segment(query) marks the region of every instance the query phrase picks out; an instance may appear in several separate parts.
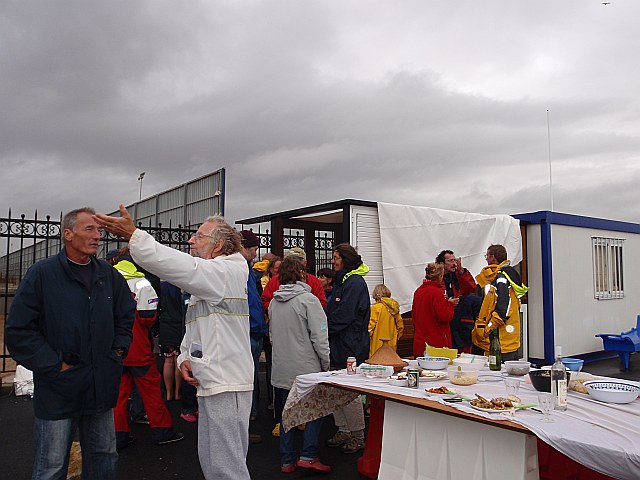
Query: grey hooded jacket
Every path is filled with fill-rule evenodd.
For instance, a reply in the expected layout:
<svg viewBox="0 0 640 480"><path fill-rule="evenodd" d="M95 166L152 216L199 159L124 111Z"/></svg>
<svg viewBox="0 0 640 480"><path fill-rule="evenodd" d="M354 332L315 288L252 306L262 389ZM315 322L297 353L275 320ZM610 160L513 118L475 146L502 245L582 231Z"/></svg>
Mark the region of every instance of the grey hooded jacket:
<svg viewBox="0 0 640 480"><path fill-rule="evenodd" d="M326 315L317 297L312 294L309 286L301 281L294 284L281 285L279 289L274 293L274 297L269 306L269 319L270 336L273 346L273 360L271 382L274 387L283 389L290 390L297 375L329 370L329 346Z"/></svg>

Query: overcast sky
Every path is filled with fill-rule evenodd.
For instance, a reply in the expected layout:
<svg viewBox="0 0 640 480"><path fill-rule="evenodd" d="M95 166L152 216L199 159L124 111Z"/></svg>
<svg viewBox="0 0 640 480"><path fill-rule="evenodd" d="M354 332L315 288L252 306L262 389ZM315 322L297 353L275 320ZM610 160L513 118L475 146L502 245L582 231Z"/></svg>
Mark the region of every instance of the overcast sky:
<svg viewBox="0 0 640 480"><path fill-rule="evenodd" d="M223 167L227 174L226 214L230 221L345 198L380 201L484 213L519 213L551 209L547 109L549 114L554 211L639 222L640 92L640 2L613 0L607 6L596 0L316 1L295 0L235 1L41 1L5 0L0 3L0 213L53 214L87 204L105 212L139 199L138 173L145 171L143 198Z"/></svg>

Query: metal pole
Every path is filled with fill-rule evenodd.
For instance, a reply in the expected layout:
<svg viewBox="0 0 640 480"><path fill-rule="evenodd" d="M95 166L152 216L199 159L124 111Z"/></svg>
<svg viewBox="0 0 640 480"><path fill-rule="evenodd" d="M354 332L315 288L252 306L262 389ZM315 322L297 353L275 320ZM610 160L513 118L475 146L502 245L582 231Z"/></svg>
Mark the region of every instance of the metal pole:
<svg viewBox="0 0 640 480"><path fill-rule="evenodd" d="M142 192L142 182L146 172L141 172L138 179L140 183L139 192L139 202L141 202Z"/></svg>
<svg viewBox="0 0 640 480"><path fill-rule="evenodd" d="M550 203L551 211L554 211L553 187L552 178L551 150L550 137L550 128L549 113L549 109L546 110L547 116L547 122L548 144L548 151L549 173L549 179L550 199Z"/></svg>

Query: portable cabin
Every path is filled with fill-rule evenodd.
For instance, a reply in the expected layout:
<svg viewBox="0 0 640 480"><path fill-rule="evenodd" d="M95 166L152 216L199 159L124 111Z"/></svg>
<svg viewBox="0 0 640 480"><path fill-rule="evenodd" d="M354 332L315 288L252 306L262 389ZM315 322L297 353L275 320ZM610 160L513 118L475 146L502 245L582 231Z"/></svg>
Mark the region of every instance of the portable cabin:
<svg viewBox="0 0 640 480"><path fill-rule="evenodd" d="M602 357L602 340L594 336L599 333L619 333L635 326L635 320L640 310L638 291L639 277L635 275L640 269L640 224L543 211L514 215L524 228L523 240L526 247L525 264L530 289L528 293L527 311L528 325L528 351L531 362L552 363L555 353L555 345L562 345L564 356L579 356L587 360Z"/></svg>

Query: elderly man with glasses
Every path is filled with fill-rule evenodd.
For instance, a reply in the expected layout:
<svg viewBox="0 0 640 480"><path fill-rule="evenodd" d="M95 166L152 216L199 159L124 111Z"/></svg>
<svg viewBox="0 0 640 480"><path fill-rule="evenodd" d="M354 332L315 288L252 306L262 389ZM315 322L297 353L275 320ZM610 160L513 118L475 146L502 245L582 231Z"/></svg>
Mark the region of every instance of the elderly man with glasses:
<svg viewBox="0 0 640 480"><path fill-rule="evenodd" d="M202 470L206 479L249 479L246 458L249 443L248 432L253 385L254 368L250 349L247 292L248 268L247 261L241 253L241 237L221 216L208 217L190 239L190 255L157 243L149 234L136 228L125 208L120 205L121 218L97 214L96 219L107 231L128 239L131 254L136 263L191 294L186 315L186 332L181 345L178 362L185 381L197 387L199 410L198 435L198 452Z"/></svg>

